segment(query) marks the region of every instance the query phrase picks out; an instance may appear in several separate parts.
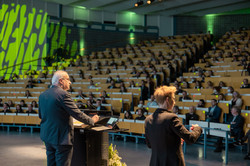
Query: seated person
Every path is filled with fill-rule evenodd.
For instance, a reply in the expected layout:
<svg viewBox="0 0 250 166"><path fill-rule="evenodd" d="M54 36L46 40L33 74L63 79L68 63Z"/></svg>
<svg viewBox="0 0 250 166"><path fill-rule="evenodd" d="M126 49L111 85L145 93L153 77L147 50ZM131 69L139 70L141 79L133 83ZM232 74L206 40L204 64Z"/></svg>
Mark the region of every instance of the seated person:
<svg viewBox="0 0 250 166"><path fill-rule="evenodd" d="M219 87L221 88L226 87L225 83L222 81L219 82Z"/></svg>
<svg viewBox="0 0 250 166"><path fill-rule="evenodd" d="M6 81L3 76L0 80L0 83L6 83Z"/></svg>
<svg viewBox="0 0 250 166"><path fill-rule="evenodd" d="M78 72L79 78L84 79L85 79L84 74L82 70L79 70Z"/></svg>
<svg viewBox="0 0 250 166"><path fill-rule="evenodd" d="M213 89L213 84L210 80L209 82L208 80L206 89Z"/></svg>
<svg viewBox="0 0 250 166"><path fill-rule="evenodd" d="M201 82L197 80L196 82L195 80L195 85L194 89L201 89L202 88L201 83Z"/></svg>
<svg viewBox="0 0 250 166"><path fill-rule="evenodd" d="M109 87L108 85L108 89L113 89L117 88L115 85L115 81L113 80L112 79L111 84Z"/></svg>
<svg viewBox="0 0 250 166"><path fill-rule="evenodd" d="M90 86L89 84L88 89L95 89L96 87L93 81L94 80L90 80Z"/></svg>
<svg viewBox="0 0 250 166"><path fill-rule="evenodd" d="M78 99L83 99L87 96L83 94L82 90L79 90L77 95L74 97L80 98Z"/></svg>
<svg viewBox="0 0 250 166"><path fill-rule="evenodd" d="M115 79L116 83L121 83L122 81L122 80L118 74Z"/></svg>
<svg viewBox="0 0 250 166"><path fill-rule="evenodd" d="M1 97L0 100L0 107L3 107L3 101Z"/></svg>
<svg viewBox="0 0 250 166"><path fill-rule="evenodd" d="M132 79L132 81L130 81L130 83L129 87L132 88L136 87L135 83Z"/></svg>
<svg viewBox="0 0 250 166"><path fill-rule="evenodd" d="M190 88L189 85L189 83L185 81L183 83L183 89L187 89Z"/></svg>
<svg viewBox="0 0 250 166"><path fill-rule="evenodd" d="M33 109L33 108L31 104L28 104L28 111L27 109L26 113L31 114L35 114L38 113L34 110Z"/></svg>
<svg viewBox="0 0 250 166"><path fill-rule="evenodd" d="M25 97L30 98L28 97L32 97L32 96L29 90L26 90L24 96Z"/></svg>
<svg viewBox="0 0 250 166"><path fill-rule="evenodd" d="M179 107L175 105L172 110L173 113L178 115L179 113Z"/></svg>
<svg viewBox="0 0 250 166"><path fill-rule="evenodd" d="M122 92L127 92L127 90L125 86L121 86L120 89L121 90L118 92L124 93Z"/></svg>
<svg viewBox="0 0 250 166"><path fill-rule="evenodd" d="M28 105L26 105L24 100L21 100L20 103L21 107L26 107Z"/></svg>
<svg viewBox="0 0 250 166"><path fill-rule="evenodd" d="M146 117L144 115L144 109L143 108L139 108L137 111L138 116L134 119L137 120L145 120Z"/></svg>
<svg viewBox="0 0 250 166"><path fill-rule="evenodd" d="M96 109L96 107L91 103L90 99L88 100L87 101L86 109Z"/></svg>
<svg viewBox="0 0 250 166"><path fill-rule="evenodd" d="M124 119L133 119L132 115L130 111L125 111L124 115Z"/></svg>
<svg viewBox="0 0 250 166"><path fill-rule="evenodd" d="M137 72L135 67L132 67L132 72L129 74L136 74Z"/></svg>
<svg viewBox="0 0 250 166"><path fill-rule="evenodd" d="M138 106L136 107L143 108L144 104L144 101L142 100L140 100Z"/></svg>
<svg viewBox="0 0 250 166"><path fill-rule="evenodd" d="M96 110L100 111L101 110L107 110L106 107L102 106L101 104L102 104L100 99L97 99L96 106Z"/></svg>
<svg viewBox="0 0 250 166"><path fill-rule="evenodd" d="M24 112L21 106L19 105L21 104L17 104L16 106L16 110L15 113L24 113Z"/></svg>
<svg viewBox="0 0 250 166"><path fill-rule="evenodd" d="M182 95L179 99L179 101L187 100L191 100L192 99L188 96L186 91L184 91L183 90Z"/></svg>
<svg viewBox="0 0 250 166"><path fill-rule="evenodd" d="M37 108L38 106L36 101L34 100L33 99L32 103L31 103L33 108Z"/></svg>
<svg viewBox="0 0 250 166"><path fill-rule="evenodd" d="M158 106L157 101L156 103L154 95L151 95L151 102L150 100L147 104L147 107L156 106Z"/></svg>
<svg viewBox="0 0 250 166"><path fill-rule="evenodd" d="M81 100L78 100L76 104L79 109L85 109L85 107Z"/></svg>
<svg viewBox="0 0 250 166"><path fill-rule="evenodd" d="M205 108L203 107L205 107L205 103L204 99L200 99L197 105L197 107Z"/></svg>
<svg viewBox="0 0 250 166"><path fill-rule="evenodd" d="M8 103L9 107L14 107L15 105L12 100L8 100Z"/></svg>
<svg viewBox="0 0 250 166"><path fill-rule="evenodd" d="M190 107L189 108L189 113L186 113L186 125L189 125L189 121L192 120L199 120L199 116L195 113L196 111L196 107L192 106Z"/></svg>
<svg viewBox="0 0 250 166"><path fill-rule="evenodd" d="M244 125L244 119L241 115L241 111L239 107L233 106L231 110L231 112L232 116L230 118L228 123L232 125L231 126L230 132L231 136L233 136L235 141L237 141L234 143L238 145L241 144L241 141L245 141L247 137L243 137L244 135L243 129ZM215 148L214 152L221 152L222 150L222 139L220 136L217 140L216 149Z"/></svg>
<svg viewBox="0 0 250 166"><path fill-rule="evenodd" d="M91 104L97 103L96 102L94 99L93 95L90 95L89 97L89 101L91 102Z"/></svg>
<svg viewBox="0 0 250 166"><path fill-rule="evenodd" d="M241 109L243 103L241 97L240 99L240 94L238 92L234 91L233 94L232 98L230 102L231 102L231 105L232 107L235 106L239 107Z"/></svg>
<svg viewBox="0 0 250 166"><path fill-rule="evenodd" d="M3 110L1 110L1 112L6 113L11 113L9 104L8 103L4 103L3 106Z"/></svg>
<svg viewBox="0 0 250 166"><path fill-rule="evenodd" d="M232 95L234 91L234 88L231 86L228 87L228 92L224 94L226 95L224 96Z"/></svg>
<svg viewBox="0 0 250 166"><path fill-rule="evenodd" d="M183 90L179 87L180 86L176 84L176 86L175 84L176 90L175 95L179 95L178 94L183 92Z"/></svg>
<svg viewBox="0 0 250 166"><path fill-rule="evenodd" d="M101 103L103 104L107 104L107 102L104 96L101 96Z"/></svg>
<svg viewBox="0 0 250 166"><path fill-rule="evenodd" d="M106 83L112 83L110 82L114 79L110 76L109 76L106 81Z"/></svg>
<svg viewBox="0 0 250 166"><path fill-rule="evenodd" d="M217 101L216 99L212 99L211 102L211 108L210 106L207 113L206 111L206 121L211 122L218 122L219 124L220 116L222 111L220 107L217 106Z"/></svg>
<svg viewBox="0 0 250 166"><path fill-rule="evenodd" d="M41 79L37 79L37 83L41 84L42 83L43 83Z"/></svg>
<svg viewBox="0 0 250 166"><path fill-rule="evenodd" d="M210 95L219 95L220 93L220 87L213 87L213 93Z"/></svg>
<svg viewBox="0 0 250 166"><path fill-rule="evenodd" d="M223 93L220 93L218 97L218 103L220 103L220 101L225 101L225 97Z"/></svg>
<svg viewBox="0 0 250 166"><path fill-rule="evenodd" d="M34 86L32 81L28 81L28 85L27 83L26 88L32 88L36 86Z"/></svg>
<svg viewBox="0 0 250 166"><path fill-rule="evenodd" d="M248 84L248 79L245 78L243 81L243 83L240 88L250 88L250 84Z"/></svg>
<svg viewBox="0 0 250 166"><path fill-rule="evenodd" d="M109 94L107 94L105 90L103 91L102 92L102 96L106 98L109 98Z"/></svg>

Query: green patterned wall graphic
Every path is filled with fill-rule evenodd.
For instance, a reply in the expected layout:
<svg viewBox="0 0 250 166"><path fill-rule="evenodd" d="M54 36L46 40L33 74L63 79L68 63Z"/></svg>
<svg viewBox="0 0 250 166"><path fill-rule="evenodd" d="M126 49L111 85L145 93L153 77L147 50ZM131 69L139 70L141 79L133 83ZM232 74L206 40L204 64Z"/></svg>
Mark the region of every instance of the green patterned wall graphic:
<svg viewBox="0 0 250 166"><path fill-rule="evenodd" d="M47 56L47 51L46 43L47 37L47 12L44 11L44 9L35 7L27 1L4 1L0 0L0 64L0 76L4 76L7 78L14 73L21 74L28 69L37 70L41 69L45 64L42 58Z"/></svg>
<svg viewBox="0 0 250 166"><path fill-rule="evenodd" d="M74 57L79 54L80 46L79 44L80 42L79 28L70 27L58 24L52 23L49 24L48 33L48 46L49 54L50 56L54 56L56 53L56 51L62 44L67 53L65 57L63 58L69 58Z"/></svg>

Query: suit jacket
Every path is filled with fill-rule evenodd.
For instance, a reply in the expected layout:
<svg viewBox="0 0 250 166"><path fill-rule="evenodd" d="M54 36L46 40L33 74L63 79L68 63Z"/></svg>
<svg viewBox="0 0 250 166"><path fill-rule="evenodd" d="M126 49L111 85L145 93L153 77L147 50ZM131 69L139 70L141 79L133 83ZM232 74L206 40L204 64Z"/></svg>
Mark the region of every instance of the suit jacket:
<svg viewBox="0 0 250 166"><path fill-rule="evenodd" d="M213 112L213 115L211 116L209 116L209 122L219 122L221 113L222 112L220 107L216 106L215 107L215 108ZM212 107L209 107L208 111L209 110L210 111L206 114L209 115L210 112Z"/></svg>
<svg viewBox="0 0 250 166"><path fill-rule="evenodd" d="M186 124L189 125L189 121L192 120L199 120L199 116L197 114L193 113L194 114L187 113L186 116Z"/></svg>
<svg viewBox="0 0 250 166"><path fill-rule="evenodd" d="M148 96L149 88L145 86L143 88L141 85L141 99L144 100L148 100Z"/></svg>
<svg viewBox="0 0 250 166"><path fill-rule="evenodd" d="M237 115L239 116L236 116L235 121L234 119L235 124L231 124L231 135L235 137L237 138L235 139L239 139L243 137L244 135L243 129L244 125L244 119L241 115ZM232 123L234 116L231 116L229 122L231 122Z"/></svg>
<svg viewBox="0 0 250 166"><path fill-rule="evenodd" d="M82 122L87 124L94 125L94 121L88 116L80 111L75 104L71 98L70 94L59 87L53 85L51 88L42 93L39 97L39 117L41 120L40 128L41 126L40 135L41 139L46 143L49 143L55 145L73 145L73 133L74 135L73 117L78 120Z"/></svg>
<svg viewBox="0 0 250 166"><path fill-rule="evenodd" d="M194 127L193 132L189 132L182 124L176 114L174 114L167 110L158 108L153 114L146 117L145 123L145 134L147 146L152 149L152 153L151 157L150 166L183 166L185 165L181 142L181 138L185 140L188 143L194 143L200 136L202 131L201 127Z"/></svg>

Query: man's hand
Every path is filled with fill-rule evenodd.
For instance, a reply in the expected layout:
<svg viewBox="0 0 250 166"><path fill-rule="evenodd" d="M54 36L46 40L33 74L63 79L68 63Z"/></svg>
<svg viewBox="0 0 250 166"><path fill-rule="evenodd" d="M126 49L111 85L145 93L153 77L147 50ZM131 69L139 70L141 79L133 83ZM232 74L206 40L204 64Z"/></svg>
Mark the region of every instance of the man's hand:
<svg viewBox="0 0 250 166"><path fill-rule="evenodd" d="M94 122L95 124L98 120L99 122L99 116L98 115L94 115L92 118L92 119Z"/></svg>
<svg viewBox="0 0 250 166"><path fill-rule="evenodd" d="M196 127L200 127L199 126L198 124L192 124L191 130L192 130Z"/></svg>

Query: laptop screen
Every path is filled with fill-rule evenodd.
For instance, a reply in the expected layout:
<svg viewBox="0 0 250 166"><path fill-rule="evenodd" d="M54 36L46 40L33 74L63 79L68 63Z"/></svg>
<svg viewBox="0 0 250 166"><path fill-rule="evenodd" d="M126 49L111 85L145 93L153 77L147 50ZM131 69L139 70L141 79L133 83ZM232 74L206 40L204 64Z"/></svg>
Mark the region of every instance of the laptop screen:
<svg viewBox="0 0 250 166"><path fill-rule="evenodd" d="M113 127L117 122L119 119L119 118L112 117L108 120L107 125L108 127L109 125Z"/></svg>

